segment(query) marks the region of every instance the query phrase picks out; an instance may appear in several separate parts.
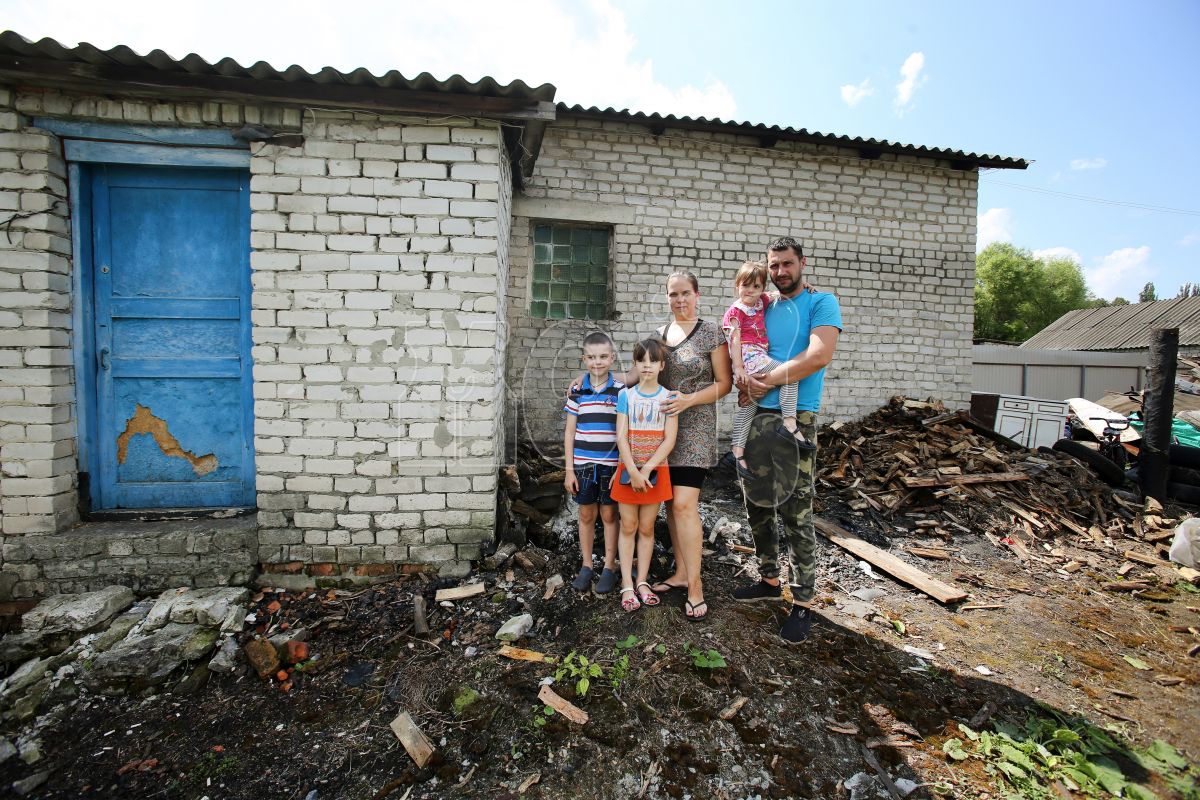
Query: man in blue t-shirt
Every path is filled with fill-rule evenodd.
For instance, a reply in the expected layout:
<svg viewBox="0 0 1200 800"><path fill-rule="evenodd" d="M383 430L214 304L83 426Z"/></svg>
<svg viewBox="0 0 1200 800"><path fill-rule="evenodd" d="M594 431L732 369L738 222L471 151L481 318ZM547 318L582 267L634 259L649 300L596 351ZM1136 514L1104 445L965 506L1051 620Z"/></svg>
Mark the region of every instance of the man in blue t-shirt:
<svg viewBox="0 0 1200 800"><path fill-rule="evenodd" d="M783 363L763 376L747 376L747 392L758 400L758 411L751 424L745 451L749 475L742 479L747 511L754 536L762 581L735 589L733 597L740 602L772 601L781 597L777 519L783 526L790 564L791 612L781 628L780 636L789 644L804 641L809 635L812 613L809 608L815 588L815 533L812 520L813 477L816 459L816 415L820 407L825 369L833 357L842 324L837 298L831 293L804 291L803 274L806 264L801 245L789 236L772 241L766 254L770 278L781 294L779 301L771 303L765 313L769 357ZM798 381L797 430L807 441L799 440L781 423L778 386Z"/></svg>

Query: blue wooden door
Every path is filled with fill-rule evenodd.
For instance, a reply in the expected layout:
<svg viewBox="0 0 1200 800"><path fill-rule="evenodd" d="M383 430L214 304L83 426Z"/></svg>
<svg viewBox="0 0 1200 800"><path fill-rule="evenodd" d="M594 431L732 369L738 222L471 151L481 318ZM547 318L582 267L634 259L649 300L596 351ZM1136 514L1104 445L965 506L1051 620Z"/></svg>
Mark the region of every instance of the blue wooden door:
<svg viewBox="0 0 1200 800"><path fill-rule="evenodd" d="M254 506L249 299L249 173L237 170L100 165L91 167L92 264L96 406L95 447L97 452L94 500L99 508L178 508Z"/></svg>

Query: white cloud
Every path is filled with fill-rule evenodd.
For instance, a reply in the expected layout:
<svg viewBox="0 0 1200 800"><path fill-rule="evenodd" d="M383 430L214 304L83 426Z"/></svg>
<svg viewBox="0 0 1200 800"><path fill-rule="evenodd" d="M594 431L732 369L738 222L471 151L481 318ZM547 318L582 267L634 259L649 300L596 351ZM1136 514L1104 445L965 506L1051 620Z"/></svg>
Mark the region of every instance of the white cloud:
<svg viewBox="0 0 1200 800"><path fill-rule="evenodd" d="M1033 251L1034 257L1043 260L1047 260L1053 258L1065 258L1081 264L1083 260L1080 254L1076 251L1070 248L1063 246L1054 247Z"/></svg>
<svg viewBox="0 0 1200 800"><path fill-rule="evenodd" d="M1082 170L1091 170L1104 168L1108 163L1105 158L1097 157L1098 158L1078 159L1073 159L1070 163L1070 168L1077 171Z"/></svg>
<svg viewBox="0 0 1200 800"><path fill-rule="evenodd" d="M894 105L898 114L902 114L910 108L913 95L916 89L923 85L926 79L921 75L925 60L923 53L918 51L909 55L904 62L900 70L902 80L896 86L896 94Z"/></svg>
<svg viewBox="0 0 1200 800"><path fill-rule="evenodd" d="M1136 297L1142 286L1154 276L1149 266L1149 259L1151 250L1149 246L1123 248L1116 250L1101 259L1099 266L1085 270L1085 276L1090 290L1098 296L1110 299L1120 296L1128 298Z"/></svg>
<svg viewBox="0 0 1200 800"><path fill-rule="evenodd" d="M859 84L847 84L840 87L841 98L848 106L853 107L859 104L863 99L874 94L874 88L870 86L870 80L866 79Z"/></svg>
<svg viewBox="0 0 1200 800"><path fill-rule="evenodd" d="M1185 247L1189 247L1200 243L1200 233L1193 232L1186 235L1179 241L1178 245Z"/></svg>
<svg viewBox="0 0 1200 800"><path fill-rule="evenodd" d="M1010 210L1005 208L991 208L978 216L977 223L977 252L994 242L1011 242L1012 215Z"/></svg>
<svg viewBox="0 0 1200 800"><path fill-rule="evenodd" d="M361 66L378 75L394 69L411 78L424 71L442 79L458 73L473 81L489 74L502 84L520 79L533 86L548 82L558 87L557 101L683 115L734 118L738 108L732 92L720 79L712 76L680 85L667 85L656 77L652 59L635 56L638 40L629 29L625 14L608 0L573 3L568 0L526 0L515 15L510 4L481 0L461 0L455 3L397 3L378 0L345 0L333 5L315 0L296 0L282 13L263 10L271 35L255 24L229 25L229 19L246 20L246 3L222 0L163 3L152 0L125 0L121 3L59 2L51 9L43 2L5 3L5 27L33 39L48 36L70 46L84 40L104 49L123 43L144 54L157 47L178 59L193 51L212 63L228 56L247 66L261 59L282 70L295 63L312 72L329 65L346 73Z"/></svg>

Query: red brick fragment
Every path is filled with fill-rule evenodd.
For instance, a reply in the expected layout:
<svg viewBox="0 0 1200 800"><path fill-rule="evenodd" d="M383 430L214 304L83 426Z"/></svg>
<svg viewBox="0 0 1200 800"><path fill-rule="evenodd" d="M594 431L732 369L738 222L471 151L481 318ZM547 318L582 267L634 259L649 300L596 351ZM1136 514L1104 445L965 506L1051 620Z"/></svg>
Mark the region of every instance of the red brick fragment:
<svg viewBox="0 0 1200 800"><path fill-rule="evenodd" d="M273 644L263 639L254 639L246 643L243 649L249 662L260 676L264 679L276 671L279 665L279 656Z"/></svg>
<svg viewBox="0 0 1200 800"><path fill-rule="evenodd" d="M288 664L296 664L308 659L309 655L309 646L307 642L292 640L285 642L285 647L283 657L284 662Z"/></svg>

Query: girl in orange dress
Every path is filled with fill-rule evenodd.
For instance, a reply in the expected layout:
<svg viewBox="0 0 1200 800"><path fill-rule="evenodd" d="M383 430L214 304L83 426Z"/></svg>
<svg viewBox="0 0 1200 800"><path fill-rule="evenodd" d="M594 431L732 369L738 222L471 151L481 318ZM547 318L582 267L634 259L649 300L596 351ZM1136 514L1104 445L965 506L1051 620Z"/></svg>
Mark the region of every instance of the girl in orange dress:
<svg viewBox="0 0 1200 800"><path fill-rule="evenodd" d="M626 613L636 611L643 605L652 606L659 605L660 599L651 589L647 579L653 554L654 525L661 503L672 498L669 470L665 462L675 443L679 417L666 415L662 407L674 394L659 384L658 378L667 361L666 348L659 339L646 339L636 345L633 353L638 384L621 390L617 404L617 442L621 460L609 496L619 503L621 527L618 549L622 577L621 604ZM638 565L636 584L632 573L635 539Z"/></svg>

